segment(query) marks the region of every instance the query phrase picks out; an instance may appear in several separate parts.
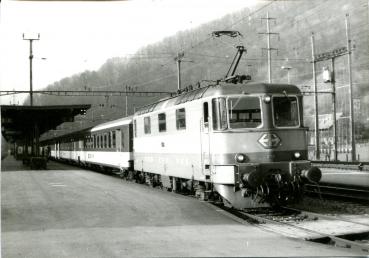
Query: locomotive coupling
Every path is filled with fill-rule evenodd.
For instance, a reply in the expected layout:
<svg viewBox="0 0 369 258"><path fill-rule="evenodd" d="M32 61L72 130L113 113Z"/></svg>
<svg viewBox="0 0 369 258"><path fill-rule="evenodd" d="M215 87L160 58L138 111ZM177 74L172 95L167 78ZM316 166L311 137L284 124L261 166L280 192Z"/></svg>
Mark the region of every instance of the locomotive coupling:
<svg viewBox="0 0 369 258"><path fill-rule="evenodd" d="M321 170L317 167L312 167L308 169L306 169L301 171L301 177L311 182L318 183L320 180L322 176L322 174Z"/></svg>

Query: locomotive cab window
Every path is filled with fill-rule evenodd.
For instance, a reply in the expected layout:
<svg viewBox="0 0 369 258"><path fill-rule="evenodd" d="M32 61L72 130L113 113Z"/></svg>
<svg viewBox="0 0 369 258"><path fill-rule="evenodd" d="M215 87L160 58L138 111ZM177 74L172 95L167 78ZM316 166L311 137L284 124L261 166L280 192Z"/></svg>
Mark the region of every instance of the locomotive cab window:
<svg viewBox="0 0 369 258"><path fill-rule="evenodd" d="M228 125L227 120L227 116L226 99L224 98L215 98L217 99L212 99L212 111L213 125L213 129L216 130L223 130L227 129Z"/></svg>
<svg viewBox="0 0 369 258"><path fill-rule="evenodd" d="M287 96L283 96L278 97L274 96L273 99L273 107L274 125L277 127L294 127L299 126L299 114L297 97Z"/></svg>
<svg viewBox="0 0 369 258"><path fill-rule="evenodd" d="M247 97L241 96L243 97L232 97L228 98L228 112L230 128L238 129L239 128L256 128L260 127L262 123L261 114L261 106L259 97Z"/></svg>
<svg viewBox="0 0 369 258"><path fill-rule="evenodd" d="M186 116L185 109L183 108L179 109L177 109L176 112L176 126L177 130L187 129L186 128Z"/></svg>

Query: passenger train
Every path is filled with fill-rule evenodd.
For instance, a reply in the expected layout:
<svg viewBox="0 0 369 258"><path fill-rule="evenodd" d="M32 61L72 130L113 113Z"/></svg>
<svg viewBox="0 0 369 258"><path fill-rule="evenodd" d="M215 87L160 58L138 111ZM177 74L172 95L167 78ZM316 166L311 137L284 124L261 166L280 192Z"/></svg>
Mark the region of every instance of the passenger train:
<svg viewBox="0 0 369 258"><path fill-rule="evenodd" d="M57 160L64 160L90 167L119 170L125 176L148 184L178 191L196 191L204 196L210 193L219 194L226 205L239 209L251 207L272 205L301 200L304 182L319 182L322 173L307 160L307 152L306 129L303 124L303 113L302 96L300 91L295 85L217 81L143 107L131 116L101 124L94 127L44 141L44 147L50 149L49 156Z"/></svg>

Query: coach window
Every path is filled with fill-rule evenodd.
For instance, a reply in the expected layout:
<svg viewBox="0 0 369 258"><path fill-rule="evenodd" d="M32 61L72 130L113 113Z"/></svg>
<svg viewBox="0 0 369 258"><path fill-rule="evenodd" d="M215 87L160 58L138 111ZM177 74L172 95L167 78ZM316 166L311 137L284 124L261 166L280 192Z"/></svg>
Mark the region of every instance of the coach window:
<svg viewBox="0 0 369 258"><path fill-rule="evenodd" d="M136 120L133 121L134 131L134 137L137 137L137 124Z"/></svg>
<svg viewBox="0 0 369 258"><path fill-rule="evenodd" d="M108 146L108 141L107 137L108 139L106 132L104 135L104 148L107 148Z"/></svg>
<svg viewBox="0 0 369 258"><path fill-rule="evenodd" d="M203 109L204 123L204 127L207 128L208 128L209 122L209 111L208 102L204 102L203 105Z"/></svg>
<svg viewBox="0 0 369 258"><path fill-rule="evenodd" d="M115 148L116 146L116 132L114 131L112 131L112 148Z"/></svg>
<svg viewBox="0 0 369 258"><path fill-rule="evenodd" d="M159 132L165 132L166 130L166 115L165 113L162 113L158 114L158 120Z"/></svg>
<svg viewBox="0 0 369 258"><path fill-rule="evenodd" d="M177 130L187 129L186 128L186 119L185 108L180 108L182 109L177 109L176 112L176 126Z"/></svg>
<svg viewBox="0 0 369 258"><path fill-rule="evenodd" d="M217 99L212 99L212 109L213 125L213 129L216 130L224 130L228 128L227 120L227 116L226 99L224 98L215 98Z"/></svg>
<svg viewBox="0 0 369 258"><path fill-rule="evenodd" d="M121 149L124 150L125 141L124 132L122 129L121 134Z"/></svg>
<svg viewBox="0 0 369 258"><path fill-rule="evenodd" d="M151 132L151 122L150 117L144 117L144 133L146 134L150 134Z"/></svg>

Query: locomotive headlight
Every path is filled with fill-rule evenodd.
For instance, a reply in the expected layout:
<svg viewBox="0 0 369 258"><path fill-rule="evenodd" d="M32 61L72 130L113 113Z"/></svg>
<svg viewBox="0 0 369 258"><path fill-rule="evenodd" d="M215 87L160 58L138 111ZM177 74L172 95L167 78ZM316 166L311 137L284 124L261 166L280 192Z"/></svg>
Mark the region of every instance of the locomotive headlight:
<svg viewBox="0 0 369 258"><path fill-rule="evenodd" d="M295 158L298 159L301 157L301 153L299 152L295 152L294 155Z"/></svg>
<svg viewBox="0 0 369 258"><path fill-rule="evenodd" d="M235 155L235 159L238 163L242 163L246 161L246 156L244 154L240 153Z"/></svg>
<svg viewBox="0 0 369 258"><path fill-rule="evenodd" d="M266 96L265 95L263 99L265 103L270 103L271 101L271 96L267 96L269 95Z"/></svg>

